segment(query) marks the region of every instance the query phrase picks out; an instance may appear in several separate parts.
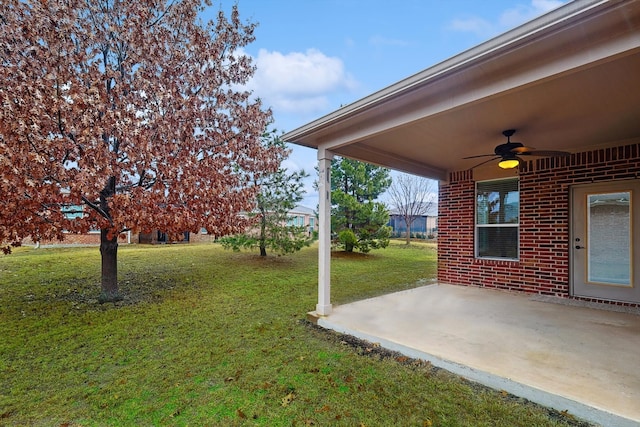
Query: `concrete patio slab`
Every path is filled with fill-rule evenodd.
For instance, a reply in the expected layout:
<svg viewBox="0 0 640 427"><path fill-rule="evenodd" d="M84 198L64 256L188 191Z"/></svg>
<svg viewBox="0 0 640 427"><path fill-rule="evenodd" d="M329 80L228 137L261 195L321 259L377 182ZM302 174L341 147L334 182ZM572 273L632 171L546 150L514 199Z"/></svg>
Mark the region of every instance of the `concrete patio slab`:
<svg viewBox="0 0 640 427"><path fill-rule="evenodd" d="M364 339L408 356L427 360L435 365L497 389L503 390L604 426L640 426L640 315L539 301L530 295L451 285L430 285L414 289L335 307L329 316L317 318L318 325Z"/></svg>

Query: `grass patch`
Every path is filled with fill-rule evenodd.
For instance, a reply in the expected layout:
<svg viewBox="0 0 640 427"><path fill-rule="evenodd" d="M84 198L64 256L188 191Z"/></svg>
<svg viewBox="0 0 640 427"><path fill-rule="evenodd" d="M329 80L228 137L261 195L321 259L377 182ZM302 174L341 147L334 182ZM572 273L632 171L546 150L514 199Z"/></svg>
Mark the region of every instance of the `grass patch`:
<svg viewBox="0 0 640 427"><path fill-rule="evenodd" d="M211 425L302 426L306 425L383 426L554 426L583 424L525 401L473 384L423 363L372 349L365 344L309 325L303 317L316 304L317 248L307 248L293 256L262 258L253 254L225 251L216 245L121 246L119 253L119 276L125 299L117 304L99 305L99 255L98 248L20 249L0 261L0 425L71 426L174 425ZM423 284L435 277L435 245L425 243L408 246L396 241L389 248L363 256L335 255L332 270L333 301L338 304Z"/></svg>

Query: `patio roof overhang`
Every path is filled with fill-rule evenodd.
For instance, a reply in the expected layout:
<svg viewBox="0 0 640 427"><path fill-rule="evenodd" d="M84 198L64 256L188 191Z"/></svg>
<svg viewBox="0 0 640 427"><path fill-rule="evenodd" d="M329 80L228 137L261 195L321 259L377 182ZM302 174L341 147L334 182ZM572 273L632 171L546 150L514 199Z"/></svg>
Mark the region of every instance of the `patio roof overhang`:
<svg viewBox="0 0 640 427"><path fill-rule="evenodd" d="M574 0L564 6L491 40L283 135L284 141L318 149L319 195L318 300L315 315L326 316L332 312L330 279L331 263L330 218L331 214L330 163L335 154L447 182L450 172L472 169L480 160L463 157L492 153L496 145L506 142L500 133L507 129L517 129L516 140L540 150L560 150L574 152L606 145L617 145L624 141L640 137L640 0ZM499 177L497 166L487 163L488 177Z"/></svg>
<svg viewBox="0 0 640 427"><path fill-rule="evenodd" d="M468 156L492 153L495 146L505 141L500 132L510 128L517 129L515 140L542 150L582 151L586 148L611 144L640 136L640 0L576 0L554 11L303 126L282 136L285 141L411 173L445 181L451 171L470 169L478 163L478 159L462 159Z"/></svg>

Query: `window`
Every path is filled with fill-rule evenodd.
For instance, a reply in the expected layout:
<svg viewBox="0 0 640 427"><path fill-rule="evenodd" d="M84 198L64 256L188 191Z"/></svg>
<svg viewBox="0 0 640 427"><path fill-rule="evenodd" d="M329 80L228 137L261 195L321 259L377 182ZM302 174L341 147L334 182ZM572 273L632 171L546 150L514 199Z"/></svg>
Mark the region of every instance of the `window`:
<svg viewBox="0 0 640 427"><path fill-rule="evenodd" d="M519 251L519 184L518 179L508 179L504 180L498 180L477 182L476 189L476 229L475 244L476 258L518 259Z"/></svg>
<svg viewBox="0 0 640 427"><path fill-rule="evenodd" d="M288 226L292 226L297 227L304 226L304 218L303 216L299 216L295 215L297 216L292 216L288 217L287 224Z"/></svg>
<svg viewBox="0 0 640 427"><path fill-rule="evenodd" d="M65 218L66 219L71 220L79 218L83 218L84 214L83 205L62 205L61 210Z"/></svg>

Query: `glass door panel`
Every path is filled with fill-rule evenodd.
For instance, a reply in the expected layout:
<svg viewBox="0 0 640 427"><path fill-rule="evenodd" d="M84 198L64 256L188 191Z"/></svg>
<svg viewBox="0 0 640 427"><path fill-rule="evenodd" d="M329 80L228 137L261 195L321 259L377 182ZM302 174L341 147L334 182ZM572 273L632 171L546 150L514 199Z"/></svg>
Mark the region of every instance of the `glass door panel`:
<svg viewBox="0 0 640 427"><path fill-rule="evenodd" d="M587 194L588 218L588 258L587 263L588 275L588 282L607 285L624 286L632 286L631 269L631 238L632 234L631 225L631 192L625 192Z"/></svg>

